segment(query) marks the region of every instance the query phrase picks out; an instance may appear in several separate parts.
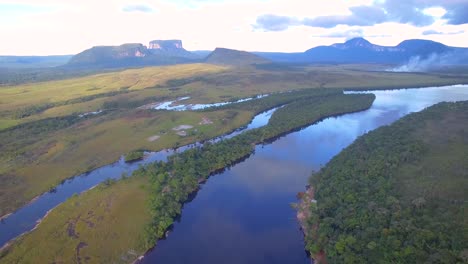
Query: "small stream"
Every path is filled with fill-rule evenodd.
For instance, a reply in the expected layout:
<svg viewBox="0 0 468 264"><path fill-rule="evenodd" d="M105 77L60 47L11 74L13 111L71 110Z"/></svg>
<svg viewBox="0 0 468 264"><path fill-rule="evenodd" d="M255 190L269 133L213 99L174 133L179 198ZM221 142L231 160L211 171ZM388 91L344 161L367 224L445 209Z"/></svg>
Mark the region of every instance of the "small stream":
<svg viewBox="0 0 468 264"><path fill-rule="evenodd" d="M141 165L150 163L156 161L166 161L167 157L177 152L182 152L195 146L200 146L201 142L181 147L175 150L171 149L147 153L144 160L128 163L125 162L122 156L119 161L114 163L77 176L64 181L63 183L57 186L53 192L48 192L43 194L25 206L0 221L0 247L12 239L25 232L32 230L48 211L65 201L74 194L78 194L91 188L108 179L120 179L123 173L129 175ZM246 131L266 125L273 113L277 108L259 114L254 117L250 124L243 128L238 129L226 135L210 140L212 142L230 138Z"/></svg>

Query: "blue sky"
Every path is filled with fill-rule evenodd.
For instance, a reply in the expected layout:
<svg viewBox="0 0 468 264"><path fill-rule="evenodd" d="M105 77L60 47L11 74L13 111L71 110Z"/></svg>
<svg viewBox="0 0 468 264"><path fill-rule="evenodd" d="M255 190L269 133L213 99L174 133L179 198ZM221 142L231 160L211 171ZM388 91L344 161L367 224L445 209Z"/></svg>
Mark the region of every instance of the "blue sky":
<svg viewBox="0 0 468 264"><path fill-rule="evenodd" d="M404 39L419 38L437 41L454 46L466 46L468 38L468 0L460 0L279 0L145 0L141 1L119 0L106 1L92 0L0 0L0 33L2 37L0 48L0 55L31 55L74 54L93 46L102 45L118 45L129 42L146 44L152 39L182 39L187 50L209 50L219 47L223 47L251 51L303 51L315 46L342 42L353 37L364 37L374 43L382 45L396 45Z"/></svg>

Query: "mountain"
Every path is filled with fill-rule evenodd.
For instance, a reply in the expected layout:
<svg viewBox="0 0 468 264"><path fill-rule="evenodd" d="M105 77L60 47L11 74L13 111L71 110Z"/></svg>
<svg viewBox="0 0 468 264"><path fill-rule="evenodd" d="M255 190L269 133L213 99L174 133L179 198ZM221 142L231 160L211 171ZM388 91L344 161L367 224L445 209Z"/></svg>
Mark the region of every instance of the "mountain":
<svg viewBox="0 0 468 264"><path fill-rule="evenodd" d="M177 64L190 62L194 59L188 57L185 53L186 51L182 48L177 53L170 49L157 48L156 43L153 43L152 50L143 45L138 43L131 43L118 46L97 46L82 52L72 57L66 67L70 68L118 68L139 66L160 65Z"/></svg>
<svg viewBox="0 0 468 264"><path fill-rule="evenodd" d="M256 64L260 64L269 63L270 60L261 57L254 54L248 52L229 49L223 48L217 48L205 58L205 62L207 63L223 65L238 66L242 66Z"/></svg>
<svg viewBox="0 0 468 264"><path fill-rule="evenodd" d="M465 57L465 59L468 55L468 49L462 48L450 47L434 41L416 39L412 40L406 40L395 46L381 46L372 43L363 38L355 38L342 43L338 43L328 46L320 46L310 49L303 53L254 53L274 61L294 63L374 63L397 64L405 63L414 58L421 60L432 58L436 56L453 57L453 55ZM461 59L455 60L450 59L447 63L463 63Z"/></svg>
<svg viewBox="0 0 468 264"><path fill-rule="evenodd" d="M201 59L202 57L197 55L197 54L190 52L184 49L183 45L181 40L154 40L149 43L148 49L152 54L159 55L164 55L170 57L179 57L191 59L197 59L197 58Z"/></svg>

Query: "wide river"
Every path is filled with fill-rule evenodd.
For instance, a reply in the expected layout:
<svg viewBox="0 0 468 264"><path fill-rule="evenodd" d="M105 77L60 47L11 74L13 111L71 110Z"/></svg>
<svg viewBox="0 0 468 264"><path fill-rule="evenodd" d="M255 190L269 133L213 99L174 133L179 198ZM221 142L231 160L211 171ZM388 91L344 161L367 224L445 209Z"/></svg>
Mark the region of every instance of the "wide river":
<svg viewBox="0 0 468 264"><path fill-rule="evenodd" d="M198 193L194 200L184 206L180 220L176 222L167 239L158 242L157 246L145 256L142 263L168 263L172 264L185 263L263 263L267 264L278 263L311 263L304 249L303 237L295 217L296 213L290 204L296 202L296 194L304 190L312 171L317 170L362 134L381 126L389 124L411 112L419 111L438 102L468 100L468 85L459 85L448 87L398 90L392 91L375 91L376 99L371 108L365 111L326 119L297 132L289 134L271 144L256 147L255 154L245 161L236 165L227 171L211 177Z"/></svg>
<svg viewBox="0 0 468 264"><path fill-rule="evenodd" d="M296 202L296 194L304 190L311 172L317 170L362 134L381 126L388 124L411 112L419 111L438 102L468 100L468 84L447 87L385 91L372 91L377 97L371 108L361 112L328 119L310 126L298 132L291 133L270 144L256 147L255 154L245 161L236 165L229 170L211 177L190 203L185 204L181 217L175 224L167 239L158 242L157 247L145 256L142 263L309 263L310 261L304 250L303 238L295 217L295 211L289 204ZM143 161L130 164L120 161L66 181L56 188L56 192L45 194L1 221L0 226L0 246L22 233L31 230L46 213L72 195L86 190L108 178L119 178L123 172L130 173L141 164L164 159L174 151L162 151L156 153L152 153ZM246 130L265 125L274 109L257 116L247 128L227 136L230 137ZM189 147L183 147L177 151L182 151Z"/></svg>

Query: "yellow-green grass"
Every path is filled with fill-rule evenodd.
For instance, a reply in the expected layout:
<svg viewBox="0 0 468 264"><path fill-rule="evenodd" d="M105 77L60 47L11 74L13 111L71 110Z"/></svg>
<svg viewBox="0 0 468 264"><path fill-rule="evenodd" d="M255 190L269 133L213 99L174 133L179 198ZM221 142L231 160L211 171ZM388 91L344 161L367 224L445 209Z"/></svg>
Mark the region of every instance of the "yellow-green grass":
<svg viewBox="0 0 468 264"><path fill-rule="evenodd" d="M120 90L124 88L130 90L137 90L164 84L166 82L171 79L184 78L224 71L225 67L218 66L207 64L185 64L180 65L161 67L151 67L139 69L133 69L116 72L100 74L90 76L57 81L53 81L27 84L23 85L2 87L0 90L0 111L10 111L18 108L47 103L55 103L87 96L111 92Z"/></svg>
<svg viewBox="0 0 468 264"><path fill-rule="evenodd" d="M51 211L38 226L35 230L19 238L0 253L0 263L130 263L145 252L148 246L144 241L144 229L148 224L151 218L147 209L148 191L148 182L146 177L132 177L108 185L102 184L93 189L78 196L73 196L65 202Z"/></svg>
<svg viewBox="0 0 468 264"><path fill-rule="evenodd" d="M24 154L12 159L0 155L0 182L0 215L8 213L56 185L62 180L113 162L122 155L136 149L159 150L189 144L199 140L211 138L233 130L248 123L254 113L241 111L237 112L224 110L204 113L200 112L144 111L131 111L127 113L117 113L112 116L104 116L79 123L69 128L50 133L37 143L23 147ZM195 127L186 131L188 136L182 137L171 129L180 125L189 125ZM204 117L210 119L214 124L200 124ZM153 136L160 136L158 140L151 141L147 139Z"/></svg>
<svg viewBox="0 0 468 264"><path fill-rule="evenodd" d="M7 128L12 127L19 124L21 122L20 120L8 119L0 119L0 130L6 129Z"/></svg>
<svg viewBox="0 0 468 264"><path fill-rule="evenodd" d="M413 73L399 73L380 71L370 71L370 69L382 69L386 66L378 65L373 66L365 65L325 65L302 67L291 70L271 71L259 69L253 67L237 68L226 68L205 64L191 64L163 67L153 67L102 74L66 80L7 87L0 89L0 111L5 113L35 105L40 106L41 104L63 102L67 100L125 89L129 93L114 95L108 95L88 101L53 107L44 111L19 120L0 120L0 128L6 128L16 124L51 117L69 115L73 113L80 113L102 109L104 102L120 100L126 100L130 102L140 101L149 97L158 97L161 101L167 98L176 98L180 96L191 96L187 103L204 103L224 101L242 97L246 97L261 93L267 93L298 89L322 87L341 88L393 88L433 86L468 82L468 75ZM176 87L171 86L167 81L184 79L183 85ZM157 87L150 89L142 88Z"/></svg>

